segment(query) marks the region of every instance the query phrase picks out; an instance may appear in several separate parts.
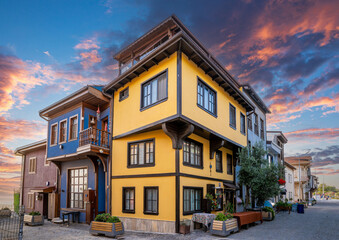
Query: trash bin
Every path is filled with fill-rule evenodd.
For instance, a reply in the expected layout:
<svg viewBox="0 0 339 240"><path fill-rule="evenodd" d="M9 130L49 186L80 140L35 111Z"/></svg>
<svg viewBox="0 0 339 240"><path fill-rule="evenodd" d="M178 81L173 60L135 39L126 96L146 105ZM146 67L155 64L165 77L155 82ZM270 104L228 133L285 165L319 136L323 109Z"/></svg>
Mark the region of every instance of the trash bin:
<svg viewBox="0 0 339 240"><path fill-rule="evenodd" d="M297 212L297 210L298 204L293 204L292 207L292 212Z"/></svg>
<svg viewBox="0 0 339 240"><path fill-rule="evenodd" d="M304 213L304 205L302 204L298 204L297 208L297 212L300 213Z"/></svg>

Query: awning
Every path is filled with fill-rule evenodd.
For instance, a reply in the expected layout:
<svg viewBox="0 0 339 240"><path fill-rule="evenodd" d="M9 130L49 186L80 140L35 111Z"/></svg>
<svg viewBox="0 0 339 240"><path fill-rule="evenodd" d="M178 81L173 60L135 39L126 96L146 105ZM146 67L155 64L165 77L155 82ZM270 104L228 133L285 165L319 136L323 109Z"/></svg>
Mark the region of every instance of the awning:
<svg viewBox="0 0 339 240"><path fill-rule="evenodd" d="M52 193L55 189L55 187L54 186L50 186L48 187L37 187L30 189L30 192L39 193Z"/></svg>
<svg viewBox="0 0 339 240"><path fill-rule="evenodd" d="M230 189L236 191L234 190L238 190L237 189L236 185L229 183L225 183L224 181L224 188L226 189Z"/></svg>

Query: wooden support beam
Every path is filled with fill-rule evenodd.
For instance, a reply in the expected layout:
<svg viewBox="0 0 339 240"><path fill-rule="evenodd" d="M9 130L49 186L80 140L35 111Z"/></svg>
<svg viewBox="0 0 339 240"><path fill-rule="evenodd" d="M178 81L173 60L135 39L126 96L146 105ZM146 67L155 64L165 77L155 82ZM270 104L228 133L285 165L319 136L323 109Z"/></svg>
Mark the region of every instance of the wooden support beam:
<svg viewBox="0 0 339 240"><path fill-rule="evenodd" d="M133 74L137 77L139 77L139 74L134 71Z"/></svg>
<svg viewBox="0 0 339 240"><path fill-rule="evenodd" d="M204 63L204 61L202 61L196 65L199 67L200 68Z"/></svg>
<svg viewBox="0 0 339 240"><path fill-rule="evenodd" d="M107 158L100 154L96 154L96 155L100 160L103 165L103 168L104 172L107 172L106 160Z"/></svg>
<svg viewBox="0 0 339 240"><path fill-rule="evenodd" d="M194 126L191 124L187 124L179 125L175 123L163 123L162 126L163 131L170 137L172 141L172 145L173 149L182 149L184 139L188 136L193 133L194 129Z"/></svg>
<svg viewBox="0 0 339 240"><path fill-rule="evenodd" d="M140 67L146 71L148 71L148 68L144 66L142 66Z"/></svg>
<svg viewBox="0 0 339 240"><path fill-rule="evenodd" d="M168 59L170 56L169 54L166 50L162 52Z"/></svg>
<svg viewBox="0 0 339 240"><path fill-rule="evenodd" d="M219 149L224 146L225 142L223 139L216 137L211 137L210 140L210 159L213 159L214 157L215 152Z"/></svg>
<svg viewBox="0 0 339 240"><path fill-rule="evenodd" d="M194 51L190 56L188 56L189 61L190 60L197 55L196 54Z"/></svg>
<svg viewBox="0 0 339 240"><path fill-rule="evenodd" d="M52 163L56 165L59 170L60 176L61 174L61 162L57 161L51 161Z"/></svg>
<svg viewBox="0 0 339 240"><path fill-rule="evenodd" d="M158 65L159 62L158 61L157 62L154 58L150 60L156 65Z"/></svg>

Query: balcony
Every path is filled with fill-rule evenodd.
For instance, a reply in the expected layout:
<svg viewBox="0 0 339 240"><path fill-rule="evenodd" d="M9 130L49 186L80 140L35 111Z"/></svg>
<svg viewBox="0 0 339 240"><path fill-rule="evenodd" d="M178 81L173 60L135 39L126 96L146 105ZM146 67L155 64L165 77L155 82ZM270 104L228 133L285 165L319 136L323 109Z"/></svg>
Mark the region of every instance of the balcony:
<svg viewBox="0 0 339 240"><path fill-rule="evenodd" d="M110 134L109 132L94 128L90 127L90 128L84 130L79 133L79 146L77 150L78 155L80 153L93 152L104 154L109 154Z"/></svg>

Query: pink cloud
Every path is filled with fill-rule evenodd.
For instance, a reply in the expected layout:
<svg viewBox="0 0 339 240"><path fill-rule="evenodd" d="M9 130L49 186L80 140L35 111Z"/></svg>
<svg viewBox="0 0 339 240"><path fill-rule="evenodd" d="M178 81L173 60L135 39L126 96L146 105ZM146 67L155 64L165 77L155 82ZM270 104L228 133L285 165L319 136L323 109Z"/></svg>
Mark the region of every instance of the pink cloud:
<svg viewBox="0 0 339 240"><path fill-rule="evenodd" d="M75 46L74 49L81 50L100 49L98 48L100 48L96 39L86 39L82 41Z"/></svg>

